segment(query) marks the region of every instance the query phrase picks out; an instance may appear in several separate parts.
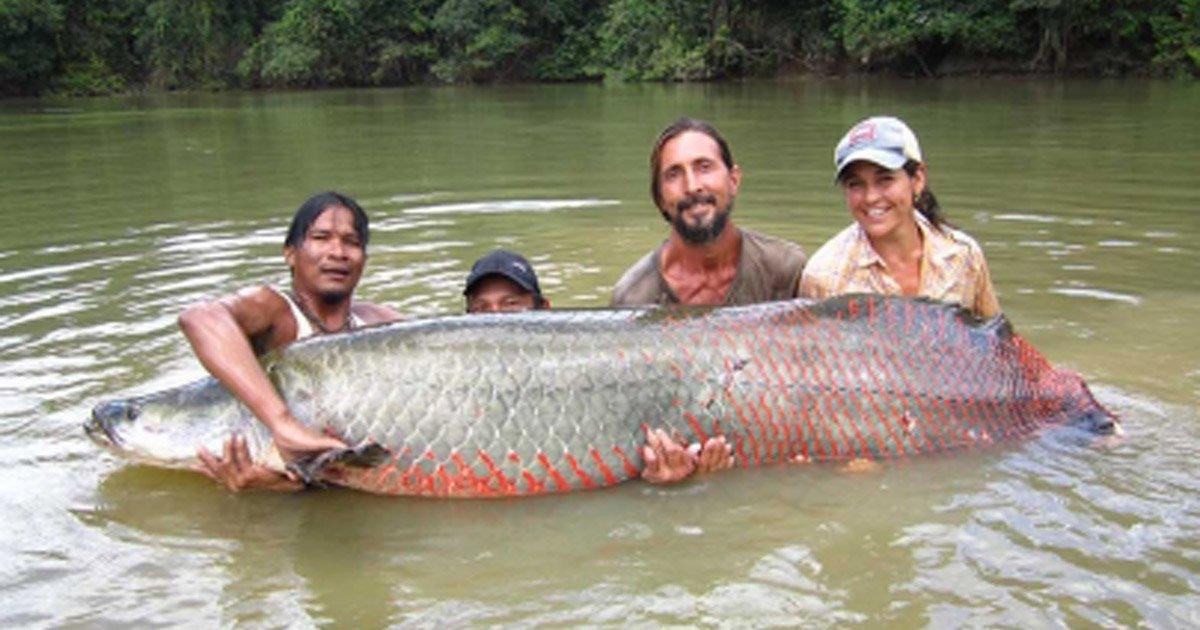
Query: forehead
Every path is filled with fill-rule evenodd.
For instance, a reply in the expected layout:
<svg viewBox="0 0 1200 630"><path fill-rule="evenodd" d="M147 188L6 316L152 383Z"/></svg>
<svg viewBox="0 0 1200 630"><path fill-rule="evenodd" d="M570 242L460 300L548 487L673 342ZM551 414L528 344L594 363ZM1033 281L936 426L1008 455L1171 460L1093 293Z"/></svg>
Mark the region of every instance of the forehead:
<svg viewBox="0 0 1200 630"><path fill-rule="evenodd" d="M722 161L720 148L716 140L706 134L699 131L690 130L684 132L668 141L663 145L660 159L660 168L665 168L676 164L692 162L698 159L705 158L720 162Z"/></svg>
<svg viewBox="0 0 1200 630"><path fill-rule="evenodd" d="M858 160L846 166L842 177L843 179L853 177L862 178L877 174L883 174L901 171L903 169L889 169L881 165L865 160Z"/></svg>
<svg viewBox="0 0 1200 630"><path fill-rule="evenodd" d="M504 297L512 295L524 295L530 293L511 280L501 275L494 274L486 276L478 281L474 286L469 297L485 296L492 297Z"/></svg>
<svg viewBox="0 0 1200 630"><path fill-rule="evenodd" d="M342 206L329 206L318 215L313 221L310 227L310 231L313 230L354 231L354 214L348 209Z"/></svg>

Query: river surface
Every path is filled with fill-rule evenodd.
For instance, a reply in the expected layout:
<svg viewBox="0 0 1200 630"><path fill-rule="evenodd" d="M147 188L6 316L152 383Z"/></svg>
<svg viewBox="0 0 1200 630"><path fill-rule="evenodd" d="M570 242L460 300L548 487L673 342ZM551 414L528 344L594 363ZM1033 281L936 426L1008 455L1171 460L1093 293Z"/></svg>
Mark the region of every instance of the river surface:
<svg viewBox="0 0 1200 630"><path fill-rule="evenodd" d="M1200 623L1200 188L1200 84L1132 81L1055 82L987 79L933 82L804 80L707 85L564 85L0 101L0 614L0 626L340 626L585 625L1050 627L1099 626L1197 627ZM709 119L725 133L745 174L735 216L740 225L792 239L811 252L850 220L832 180L832 148L848 125L874 112L900 115L918 132L930 167L930 181L949 217L983 244L1003 308L1019 330L1054 362L1083 373L1102 402L1124 418L1125 438L1103 447L1058 432L989 450L887 463L863 474L825 464L731 471L668 489L633 482L614 489L527 500L462 502L376 498L348 491L228 494L200 475L129 466L91 444L79 427L95 402L181 383L203 374L174 323L184 305L247 285L287 282L279 248L290 214L312 192L334 188L357 197L373 217L370 259L359 295L417 317L460 311L462 279L474 258L499 245L530 256L555 307L599 307L624 269L663 238L666 227L648 198L647 155L656 132L681 113Z"/></svg>

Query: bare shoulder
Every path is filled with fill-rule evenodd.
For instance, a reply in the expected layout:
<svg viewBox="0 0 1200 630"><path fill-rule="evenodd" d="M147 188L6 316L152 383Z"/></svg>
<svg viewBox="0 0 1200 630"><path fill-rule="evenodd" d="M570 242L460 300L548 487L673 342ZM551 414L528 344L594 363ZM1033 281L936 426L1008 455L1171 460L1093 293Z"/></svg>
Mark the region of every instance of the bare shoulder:
<svg viewBox="0 0 1200 630"><path fill-rule="evenodd" d="M281 319L291 318L290 310L282 295L276 290L266 285L244 288L218 301L228 309L239 322L246 323L254 322L260 324L257 328L264 328L273 326Z"/></svg>
<svg viewBox="0 0 1200 630"><path fill-rule="evenodd" d="M228 312L245 329L261 330L268 327L281 317L290 316L286 302L276 291L267 286L255 286L241 289L234 293L217 298L195 303L187 307L180 315L181 323L190 319L200 319Z"/></svg>
<svg viewBox="0 0 1200 630"><path fill-rule="evenodd" d="M378 324L390 322L401 319L401 314L393 308L383 305L367 302L355 301L352 307L354 314L358 316L365 324Z"/></svg>
<svg viewBox="0 0 1200 630"><path fill-rule="evenodd" d="M229 306L236 306L252 307L260 309L281 310L287 308L286 302L278 290L267 285L259 285L261 286L245 287L219 300Z"/></svg>
<svg viewBox="0 0 1200 630"><path fill-rule="evenodd" d="M295 336L295 322L283 297L268 286L246 288L222 297L196 303L185 309L179 316L179 325L184 333L194 345L205 345L214 343L213 339L221 336L219 331L228 330L227 326L234 325L248 338L259 352L292 341Z"/></svg>

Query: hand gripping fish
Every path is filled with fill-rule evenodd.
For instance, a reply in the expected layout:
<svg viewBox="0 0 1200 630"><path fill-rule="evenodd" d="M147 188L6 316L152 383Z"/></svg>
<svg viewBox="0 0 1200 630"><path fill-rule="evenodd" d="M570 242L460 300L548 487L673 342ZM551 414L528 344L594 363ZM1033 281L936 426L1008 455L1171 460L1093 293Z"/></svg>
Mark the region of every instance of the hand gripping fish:
<svg viewBox="0 0 1200 630"><path fill-rule="evenodd" d="M1055 368L1000 316L983 322L958 307L917 299L852 294L816 303L802 300L713 309L564 310L419 319L304 340L264 357L265 368L297 419L315 429L367 447L323 456L303 469L312 480L383 494L443 497L493 497L531 495L610 486L640 475L644 427L664 427L692 442L723 434L732 446L735 466L748 467L780 462L894 458L980 446L1025 437L1046 426L1071 425L1102 434L1119 430L1116 417L1099 404L1078 374ZM273 452L269 432L213 378L206 378L184 386L96 406L84 428L93 439L128 459L157 466L192 468L200 444L215 452L234 431L245 436L254 461L267 461Z"/></svg>

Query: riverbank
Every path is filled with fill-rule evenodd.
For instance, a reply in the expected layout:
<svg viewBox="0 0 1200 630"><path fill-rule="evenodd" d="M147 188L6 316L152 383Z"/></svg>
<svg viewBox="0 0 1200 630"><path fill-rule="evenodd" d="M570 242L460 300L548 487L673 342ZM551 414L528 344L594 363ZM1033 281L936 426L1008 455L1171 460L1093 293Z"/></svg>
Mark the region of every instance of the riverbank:
<svg viewBox="0 0 1200 630"><path fill-rule="evenodd" d="M1047 3L1024 0L977 0L949 11L938 2L866 3L837 0L802 3L743 3L726 0L563 0L552 3L520 3L515 0L421 0L345 2L341 0L259 0L255 2L154 0L78 6L65 0L7 3L0 11L0 96L116 94L145 91L383 87L404 85L606 81L687 82L775 76L798 72L825 74L873 73L925 77L999 73L1086 76L1200 76L1200 8L1194 0L1167 2L1116 0L1101 11L1082 0Z"/></svg>

